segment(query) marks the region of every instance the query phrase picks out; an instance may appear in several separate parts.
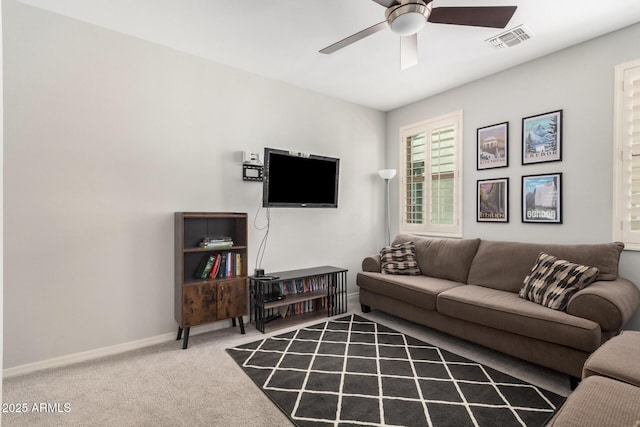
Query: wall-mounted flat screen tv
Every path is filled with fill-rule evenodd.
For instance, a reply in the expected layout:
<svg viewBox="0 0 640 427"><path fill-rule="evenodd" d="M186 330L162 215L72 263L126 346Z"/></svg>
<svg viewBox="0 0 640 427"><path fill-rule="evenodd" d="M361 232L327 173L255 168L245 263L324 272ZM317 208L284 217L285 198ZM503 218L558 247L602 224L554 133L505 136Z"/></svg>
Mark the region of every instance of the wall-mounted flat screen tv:
<svg viewBox="0 0 640 427"><path fill-rule="evenodd" d="M265 148L264 157L263 184L263 207L272 207L337 208L338 202L339 172L339 159L330 157L300 153L270 148Z"/></svg>

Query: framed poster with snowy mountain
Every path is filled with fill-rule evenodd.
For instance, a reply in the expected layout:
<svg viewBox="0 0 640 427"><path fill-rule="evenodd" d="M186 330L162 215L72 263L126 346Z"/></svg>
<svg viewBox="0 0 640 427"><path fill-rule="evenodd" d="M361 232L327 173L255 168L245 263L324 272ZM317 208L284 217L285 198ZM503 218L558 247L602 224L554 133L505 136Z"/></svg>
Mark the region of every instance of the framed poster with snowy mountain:
<svg viewBox="0 0 640 427"><path fill-rule="evenodd" d="M562 161L562 110L558 110L553 112L527 117L522 119L522 165L538 163L558 161Z"/></svg>
<svg viewBox="0 0 640 427"><path fill-rule="evenodd" d="M522 176L522 223L562 223L562 173L554 173L549 174Z"/></svg>

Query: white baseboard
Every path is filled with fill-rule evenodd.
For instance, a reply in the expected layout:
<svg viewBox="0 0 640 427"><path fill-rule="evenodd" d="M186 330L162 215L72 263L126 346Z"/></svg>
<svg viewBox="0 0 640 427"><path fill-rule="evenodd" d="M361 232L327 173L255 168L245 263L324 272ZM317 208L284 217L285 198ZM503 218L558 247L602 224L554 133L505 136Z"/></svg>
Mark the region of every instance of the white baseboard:
<svg viewBox="0 0 640 427"><path fill-rule="evenodd" d="M164 343L176 340L176 333L167 333L156 336L88 351L76 353L36 362L24 364L9 368L3 369L3 378L9 378L24 375L42 370L66 366L81 362L97 359L102 357L114 355L150 346ZM230 327L227 322L216 322L209 324L193 328L190 332L190 336ZM358 304L358 292L347 294L347 305ZM247 315L244 322L248 322Z"/></svg>
<svg viewBox="0 0 640 427"><path fill-rule="evenodd" d="M102 357L114 355L176 340L176 333L172 332L138 340L107 347L72 354L45 360L16 366L14 367L3 369L3 378L9 378L23 375L47 369L56 368L70 365L81 362L97 359ZM195 327L191 329L190 336L196 335L229 327L228 322L216 322L211 324Z"/></svg>

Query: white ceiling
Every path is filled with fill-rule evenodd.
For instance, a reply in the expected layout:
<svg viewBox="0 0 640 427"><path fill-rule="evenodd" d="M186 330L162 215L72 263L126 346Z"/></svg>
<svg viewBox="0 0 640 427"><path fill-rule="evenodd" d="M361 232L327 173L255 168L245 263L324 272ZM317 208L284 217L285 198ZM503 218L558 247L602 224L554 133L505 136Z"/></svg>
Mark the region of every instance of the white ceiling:
<svg viewBox="0 0 640 427"><path fill-rule="evenodd" d="M399 62L400 38L387 29L330 55L319 54L319 50L345 37L384 20L385 8L369 0L18 0L25 3L169 47L236 68L383 111L387 111L513 66L635 23L640 22L640 0L434 0L434 6L496 6L517 5L518 9L506 29L524 24L533 36L530 40L509 49L497 50L484 41L504 30L427 23L418 36L419 65L401 72Z"/></svg>

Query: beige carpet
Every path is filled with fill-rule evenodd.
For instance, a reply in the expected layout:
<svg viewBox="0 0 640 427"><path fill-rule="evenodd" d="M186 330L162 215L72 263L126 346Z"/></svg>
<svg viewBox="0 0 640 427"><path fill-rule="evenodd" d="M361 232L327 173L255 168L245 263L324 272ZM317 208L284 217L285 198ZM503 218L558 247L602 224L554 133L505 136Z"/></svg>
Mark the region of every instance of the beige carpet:
<svg viewBox="0 0 640 427"><path fill-rule="evenodd" d="M289 421L242 371L226 352L226 348L254 341L264 336L248 324L246 335L241 335L237 329L229 328L190 337L189 350L181 350L181 342L172 342L72 366L44 371L3 380L3 398L5 403L27 403L30 410L34 403L57 403L62 412L67 404L68 412L50 413L2 414L3 426L284 426L291 425ZM362 315L357 304L349 300L350 311L463 356L474 360L564 396L570 393L568 377L393 317L376 311Z"/></svg>

